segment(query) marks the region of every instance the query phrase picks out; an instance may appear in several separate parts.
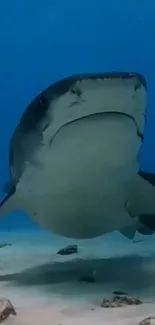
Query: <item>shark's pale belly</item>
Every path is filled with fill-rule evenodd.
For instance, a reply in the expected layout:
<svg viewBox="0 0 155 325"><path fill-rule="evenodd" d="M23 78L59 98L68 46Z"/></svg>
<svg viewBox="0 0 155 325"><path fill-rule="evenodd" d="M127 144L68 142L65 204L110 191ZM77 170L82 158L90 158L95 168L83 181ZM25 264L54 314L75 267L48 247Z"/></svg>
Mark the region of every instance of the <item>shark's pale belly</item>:
<svg viewBox="0 0 155 325"><path fill-rule="evenodd" d="M125 208L126 201L129 193L130 185L137 172L138 166L137 162L140 144L140 139L137 134L137 130L135 122L128 117L114 114L104 115L88 117L74 122L63 127L55 136L49 148L43 147L42 151L37 153L37 158L40 163L38 167L29 165L28 166L23 177L18 186L16 193L17 199L20 205L43 226L59 234L70 237L94 237L125 226L131 223L132 221Z"/></svg>

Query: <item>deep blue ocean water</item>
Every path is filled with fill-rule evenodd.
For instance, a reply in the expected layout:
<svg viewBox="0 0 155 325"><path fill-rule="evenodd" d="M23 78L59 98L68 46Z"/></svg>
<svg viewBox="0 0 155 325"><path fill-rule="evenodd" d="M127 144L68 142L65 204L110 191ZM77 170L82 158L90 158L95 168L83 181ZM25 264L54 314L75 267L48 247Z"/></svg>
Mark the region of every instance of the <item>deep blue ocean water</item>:
<svg viewBox="0 0 155 325"><path fill-rule="evenodd" d="M26 106L38 93L57 80L69 75L86 72L123 71L134 71L144 74L148 84L147 124L145 130L145 140L142 147L140 158L140 165L144 170L155 172L155 98L154 94L155 84L154 74L155 68L155 44L154 40L155 20L155 0L132 0L128 1L120 0L82 0L65 0L43 0L34 1L26 0L6 0L0 2L0 28L1 32L0 45L0 166L0 197L3 195L2 186L8 179L8 146L11 135ZM52 294L65 297L67 288L73 296L93 291L102 296L104 291L110 293L114 289L119 289L143 296L154 297L155 269L155 236L142 238L138 236L139 243L134 244L116 233L89 241L68 240L43 231L27 216L22 212L15 212L4 217L0 222L0 243L9 243L13 245L1 249L0 270L0 283L2 292L11 294L10 287L24 287L25 295L31 287L36 288L39 284L39 290ZM80 249L80 262L58 259L56 253L58 249L68 244L78 242ZM94 287L84 284L77 290L74 285L81 275L92 272L97 269L98 284ZM24 273L28 266L31 270L30 272L20 276L16 275L21 268Z"/></svg>
<svg viewBox="0 0 155 325"><path fill-rule="evenodd" d="M7 0L0 3L0 26L1 32L0 55L1 59L0 72L0 99L1 103L0 116L0 154L1 158L0 165L0 194L2 198L2 186L8 179L8 146L11 135L19 119L27 104L41 91L55 81L69 75L86 72L117 71L134 71L144 74L148 84L148 95L147 122L145 130L145 140L142 147L140 158L140 167L146 170L155 171L155 131L154 127L155 121L154 77L155 61L154 28L155 4L153 0L133 0L126 2L122 0L109 0L85 1L74 0L60 1L40 0L36 2L15 0L14 2ZM34 224L23 214L17 213L9 216L0 223L0 229L34 229Z"/></svg>

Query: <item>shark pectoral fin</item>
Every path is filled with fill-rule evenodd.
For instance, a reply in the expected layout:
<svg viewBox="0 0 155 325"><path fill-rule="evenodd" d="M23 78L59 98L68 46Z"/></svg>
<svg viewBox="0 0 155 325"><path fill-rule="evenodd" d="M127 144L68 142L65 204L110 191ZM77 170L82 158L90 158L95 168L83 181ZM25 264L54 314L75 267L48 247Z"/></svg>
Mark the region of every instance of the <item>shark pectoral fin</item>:
<svg viewBox="0 0 155 325"><path fill-rule="evenodd" d="M154 232L155 231L151 229L144 225L140 224L137 229L137 230L140 234L147 235L152 235Z"/></svg>
<svg viewBox="0 0 155 325"><path fill-rule="evenodd" d="M14 186L12 186L12 187L8 194L6 194L2 200L0 202L0 217L8 213L13 209L14 205L14 195L16 190Z"/></svg>
<svg viewBox="0 0 155 325"><path fill-rule="evenodd" d="M123 236L127 237L127 238L132 240L134 237L136 232L136 228L135 224L128 226L121 229L119 231Z"/></svg>
<svg viewBox="0 0 155 325"><path fill-rule="evenodd" d="M4 184L3 187L3 191L6 195L7 194L11 191L12 191L12 186L11 182L8 182Z"/></svg>
<svg viewBox="0 0 155 325"><path fill-rule="evenodd" d="M130 191L130 192L127 204L127 208L131 216L136 217L134 216L147 215L151 214L155 216L155 187L150 183L139 175L137 174L134 182Z"/></svg>

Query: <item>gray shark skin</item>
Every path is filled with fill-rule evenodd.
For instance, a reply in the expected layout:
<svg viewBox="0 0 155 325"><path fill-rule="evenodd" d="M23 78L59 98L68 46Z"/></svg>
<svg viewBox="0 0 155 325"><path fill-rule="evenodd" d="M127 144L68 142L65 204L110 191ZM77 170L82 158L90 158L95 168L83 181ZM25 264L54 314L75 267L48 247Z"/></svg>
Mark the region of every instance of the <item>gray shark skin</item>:
<svg viewBox="0 0 155 325"><path fill-rule="evenodd" d="M66 78L55 83L40 94L26 108L11 138L9 151L10 181L5 187L5 195L0 204L0 215L4 215L13 209L23 209L42 226L60 235L75 238L92 238L114 230L119 230L129 238L133 238L136 230L146 233L154 230L153 222L149 225L145 222L146 216L155 214L155 207L153 203L149 207L147 196L148 188L151 199L155 199L155 188L148 180L149 176L139 170L138 156L144 134L147 85L143 76L137 73L119 72L111 73L89 74L77 75ZM145 203L140 204L142 191L145 196Z"/></svg>
<svg viewBox="0 0 155 325"><path fill-rule="evenodd" d="M9 156L11 181L15 184L19 179L22 174L24 160L23 157L19 158L19 156L25 155L25 160L31 160L31 154L30 152L32 148L30 147L33 142L33 147L39 146L42 140L42 132L48 127L50 122L47 118L48 111L51 101L55 101L55 100L69 91L75 95L75 101L71 104L73 106L78 104L78 100L82 95L79 90L76 86L77 81L90 79L94 80L110 78L117 79L117 78L128 79L135 77L135 92L142 84L147 90L147 85L145 80L143 76L139 74L132 73L112 72L114 73L90 74L86 74L75 76L70 77L57 82L45 90L36 97L28 106L25 110L19 124L16 129L12 137L10 144L10 152ZM20 135L21 139L28 135L30 133L34 140L29 143L29 148L23 152L25 148L21 143L19 137ZM18 155L18 167L16 167L17 162L15 160ZM142 133L140 137L143 137ZM18 151L21 155L17 153Z"/></svg>

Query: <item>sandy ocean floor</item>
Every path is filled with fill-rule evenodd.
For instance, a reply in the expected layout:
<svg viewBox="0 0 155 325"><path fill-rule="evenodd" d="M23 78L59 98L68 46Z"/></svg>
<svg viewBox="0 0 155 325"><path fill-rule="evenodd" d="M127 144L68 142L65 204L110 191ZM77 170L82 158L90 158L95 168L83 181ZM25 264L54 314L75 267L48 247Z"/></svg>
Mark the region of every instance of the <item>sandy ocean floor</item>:
<svg viewBox="0 0 155 325"><path fill-rule="evenodd" d="M150 303L150 301L155 300L155 236L141 237L136 238L137 243L133 243L117 233L118 232L92 240L69 240L55 236L43 231L38 230L31 232L0 232L0 244L7 243L12 245L0 248L0 298L6 297L11 300L16 309L17 313L16 317L10 317L4 324L17 325L79 325L88 323L89 325L100 324L112 324L116 323L124 325L130 324L135 325L144 318L150 316L155 316L155 303ZM140 306L111 309L101 308L102 299L111 295L114 290L122 290L147 302ZM57 251L69 244L77 244L79 249L78 253L68 256L63 256L57 255ZM96 283L88 283L80 281L82 276L93 275L94 271L96 275Z"/></svg>

